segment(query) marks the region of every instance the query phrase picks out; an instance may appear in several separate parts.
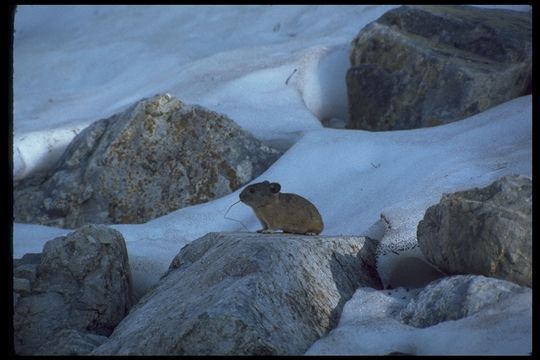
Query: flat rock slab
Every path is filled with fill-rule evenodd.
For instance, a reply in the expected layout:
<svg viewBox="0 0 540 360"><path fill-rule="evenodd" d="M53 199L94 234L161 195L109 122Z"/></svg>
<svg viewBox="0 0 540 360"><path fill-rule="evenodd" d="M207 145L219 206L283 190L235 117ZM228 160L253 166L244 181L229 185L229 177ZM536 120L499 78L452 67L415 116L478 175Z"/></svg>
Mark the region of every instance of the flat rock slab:
<svg viewBox="0 0 540 360"><path fill-rule="evenodd" d="M245 233L210 233L186 245L172 262L169 271L152 291L145 295L115 330L107 342L95 350L92 354L153 355L282 355L303 354L311 344L336 325L344 304L359 286L381 288L374 264L375 241L368 238L349 236L340 237Z"/></svg>

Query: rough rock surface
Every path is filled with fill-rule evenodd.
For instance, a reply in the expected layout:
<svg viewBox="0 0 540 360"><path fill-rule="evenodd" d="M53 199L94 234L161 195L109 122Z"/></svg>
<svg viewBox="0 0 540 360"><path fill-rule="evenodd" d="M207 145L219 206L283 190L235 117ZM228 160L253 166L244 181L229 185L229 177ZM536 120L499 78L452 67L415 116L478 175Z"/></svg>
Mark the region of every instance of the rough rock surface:
<svg viewBox="0 0 540 360"><path fill-rule="evenodd" d="M400 317L406 324L422 328L432 326L444 321L455 320L470 316L478 312L487 306L498 303L503 298L517 293L532 292L529 288L520 286L508 281L476 275L458 275L437 280L430 284L419 292L408 304L406 308L401 311Z"/></svg>
<svg viewBox="0 0 540 360"><path fill-rule="evenodd" d="M131 286L131 278L126 247L122 235L117 231L101 225L87 225L65 236L51 240L45 244L41 255L32 254L14 262L14 327L15 349L18 354L59 354L62 348L72 354L77 351L88 352L103 339L95 336L108 336L128 311L132 303ZM69 335L76 343L70 343L69 339L57 334L63 330L74 330Z"/></svg>
<svg viewBox="0 0 540 360"><path fill-rule="evenodd" d="M15 222L36 223L60 227L73 228L89 223L141 223L183 207L207 201L230 193L260 174L281 155L278 151L264 145L225 116L197 106L188 106L172 96L165 94L142 100L123 112L94 123L77 135L70 144L54 169L44 176L27 179L15 184L14 201Z"/></svg>
<svg viewBox="0 0 540 360"><path fill-rule="evenodd" d="M339 325L326 336L320 339L311 346L305 355L386 355L393 353L420 355L526 355L532 350L532 312L533 308L532 289L516 285L507 281L475 275L458 275L437 280L423 289L410 289L402 287L390 290L377 290L366 287L358 289L350 300L345 304Z"/></svg>
<svg viewBox="0 0 540 360"><path fill-rule="evenodd" d="M97 335L79 330L69 329L64 329L54 334L51 339L40 347L37 351L38 354L51 355L60 355L64 356L71 355L87 355L95 348L104 343L108 338L105 336Z"/></svg>
<svg viewBox="0 0 540 360"><path fill-rule="evenodd" d="M154 290L145 295L114 331L109 340L91 353L102 355L209 355L284 355L301 354L316 340L337 324L343 305L359 286L382 288L374 267L374 252L376 245L372 240L362 237L333 237L280 234L228 233L210 233L184 247L173 261L168 272Z"/></svg>
<svg viewBox="0 0 540 360"><path fill-rule="evenodd" d="M437 6L405 6L389 11L374 22L363 28L353 41L350 59L351 67L347 75L347 82L349 101L350 127L375 131L407 129L443 124L462 119L504 102L531 92L532 78L532 21L530 13L505 10L483 9L467 6Z"/></svg>
<svg viewBox="0 0 540 360"><path fill-rule="evenodd" d="M515 175L501 177L489 186L443 195L440 203L428 208L423 219L418 225L417 236L420 248L427 260L448 274L476 274L499 278L527 286L532 286L532 181L529 177Z"/></svg>

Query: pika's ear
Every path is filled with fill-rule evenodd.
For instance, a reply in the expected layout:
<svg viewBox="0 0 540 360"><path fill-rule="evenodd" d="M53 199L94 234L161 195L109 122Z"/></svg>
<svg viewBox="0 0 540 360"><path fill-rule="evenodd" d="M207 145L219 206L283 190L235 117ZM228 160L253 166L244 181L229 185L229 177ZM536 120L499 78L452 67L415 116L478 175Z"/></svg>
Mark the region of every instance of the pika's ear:
<svg viewBox="0 0 540 360"><path fill-rule="evenodd" d="M273 193L278 193L280 191L281 187L279 183L271 183L270 186L270 191Z"/></svg>

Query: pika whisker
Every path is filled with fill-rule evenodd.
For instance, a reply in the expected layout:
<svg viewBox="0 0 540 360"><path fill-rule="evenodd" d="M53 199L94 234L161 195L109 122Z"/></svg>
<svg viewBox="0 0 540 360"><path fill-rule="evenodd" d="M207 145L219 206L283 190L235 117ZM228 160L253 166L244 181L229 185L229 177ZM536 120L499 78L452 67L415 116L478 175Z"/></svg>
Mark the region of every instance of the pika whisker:
<svg viewBox="0 0 540 360"><path fill-rule="evenodd" d="M229 211L232 207L240 202L240 200L229 206L229 207L224 215L224 219L226 219L238 222L248 231L250 230L244 225L244 223L239 220L231 218L230 218L226 216Z"/></svg>

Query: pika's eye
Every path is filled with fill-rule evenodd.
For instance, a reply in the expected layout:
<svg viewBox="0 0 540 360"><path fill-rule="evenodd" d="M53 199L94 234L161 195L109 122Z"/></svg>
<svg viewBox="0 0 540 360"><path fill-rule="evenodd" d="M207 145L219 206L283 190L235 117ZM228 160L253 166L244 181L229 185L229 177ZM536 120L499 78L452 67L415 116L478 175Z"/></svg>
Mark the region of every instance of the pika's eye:
<svg viewBox="0 0 540 360"><path fill-rule="evenodd" d="M251 193L255 193L255 189L252 188L248 191Z"/></svg>

